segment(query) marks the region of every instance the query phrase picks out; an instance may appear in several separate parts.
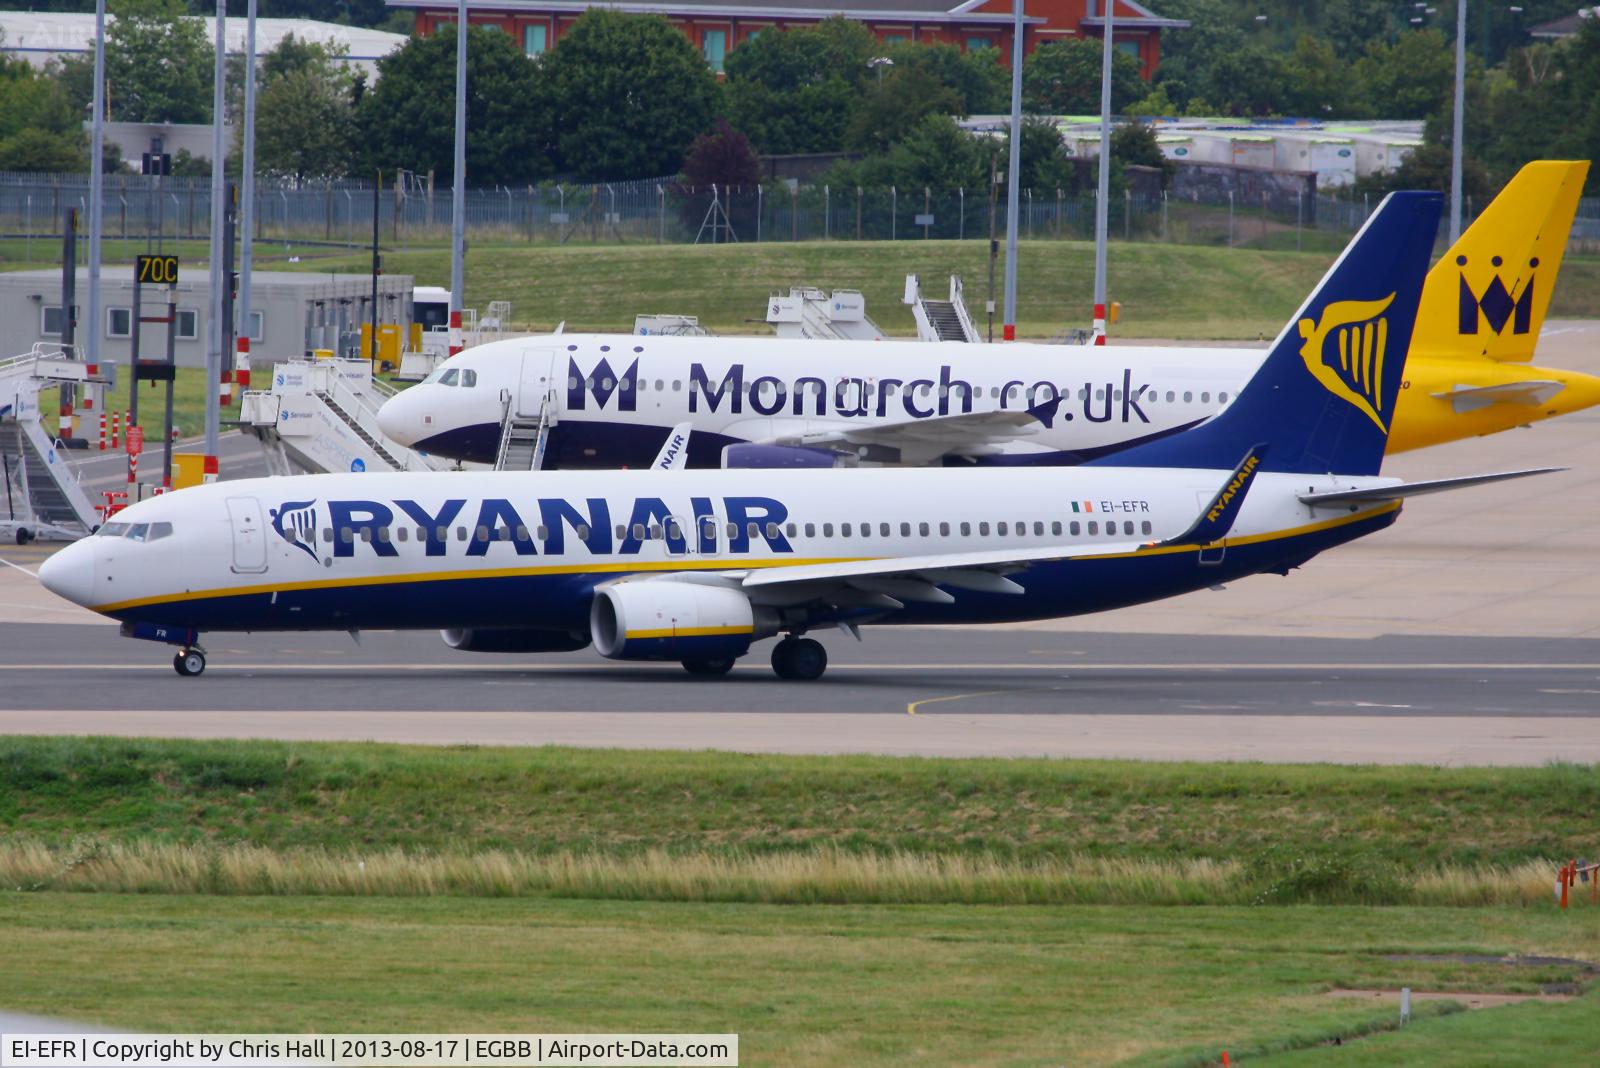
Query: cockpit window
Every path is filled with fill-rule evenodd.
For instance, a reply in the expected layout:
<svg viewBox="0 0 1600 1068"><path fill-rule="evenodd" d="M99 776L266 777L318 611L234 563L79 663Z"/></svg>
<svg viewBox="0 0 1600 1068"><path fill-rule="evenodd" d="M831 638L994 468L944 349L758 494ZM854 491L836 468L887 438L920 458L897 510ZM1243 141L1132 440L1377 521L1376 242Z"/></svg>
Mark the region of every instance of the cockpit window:
<svg viewBox="0 0 1600 1068"><path fill-rule="evenodd" d="M475 370L469 369L461 369L460 384L463 388L468 388L475 387L477 383L477 375Z"/></svg>
<svg viewBox="0 0 1600 1068"><path fill-rule="evenodd" d="M172 535L174 526L169 522L162 522L143 524L133 524L122 522L105 523L97 530L96 535L102 537L125 537L131 540L143 542L158 540Z"/></svg>
<svg viewBox="0 0 1600 1068"><path fill-rule="evenodd" d="M146 540L153 541L170 536L173 532L172 524L168 522L159 522L150 524L149 531Z"/></svg>
<svg viewBox="0 0 1600 1068"><path fill-rule="evenodd" d="M450 387L457 385L458 371L456 368L450 368L442 375L438 381L438 385Z"/></svg>
<svg viewBox="0 0 1600 1068"><path fill-rule="evenodd" d="M129 524L125 523L110 522L102 525L97 532L97 535L103 537L120 537L126 534L129 528Z"/></svg>
<svg viewBox="0 0 1600 1068"><path fill-rule="evenodd" d="M149 528L149 524L133 524L129 529L125 536L131 540L142 542L146 540Z"/></svg>

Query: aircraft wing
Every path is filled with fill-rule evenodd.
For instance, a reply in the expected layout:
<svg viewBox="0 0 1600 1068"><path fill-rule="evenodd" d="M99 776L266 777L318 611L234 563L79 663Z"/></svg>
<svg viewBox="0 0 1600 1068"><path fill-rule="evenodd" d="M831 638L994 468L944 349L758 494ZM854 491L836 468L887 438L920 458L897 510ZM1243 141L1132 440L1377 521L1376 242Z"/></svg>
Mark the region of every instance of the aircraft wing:
<svg viewBox="0 0 1600 1068"><path fill-rule="evenodd" d="M1052 425L1062 397L1030 408L966 413L860 426L841 425L818 431L779 435L761 443L797 447L834 448L856 446L877 446L899 450L902 462L916 464L930 463L948 454L984 449L1036 433Z"/></svg>
<svg viewBox="0 0 1600 1068"><path fill-rule="evenodd" d="M1297 499L1308 505L1335 505L1386 502L1410 497L1567 470L1558 466L1409 483L1401 483L1389 486L1300 494Z"/></svg>

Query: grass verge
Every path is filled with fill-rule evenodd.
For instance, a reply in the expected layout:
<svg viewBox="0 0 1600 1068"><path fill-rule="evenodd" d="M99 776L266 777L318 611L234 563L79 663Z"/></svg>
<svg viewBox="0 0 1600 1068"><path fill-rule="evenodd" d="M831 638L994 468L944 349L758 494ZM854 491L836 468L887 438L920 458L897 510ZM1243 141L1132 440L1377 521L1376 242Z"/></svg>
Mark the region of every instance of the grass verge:
<svg viewBox="0 0 1600 1068"><path fill-rule="evenodd" d="M11 837L0 863L9 884L179 890L360 892L350 880L361 864L400 893L526 893L704 900L803 901L1427 903L1547 903L1555 859L1594 850L1592 814L1600 805L1600 777L1588 766L1487 769L1175 764L1031 760L817 757L607 750L415 747L365 744L54 738L0 740L0 827Z"/></svg>
<svg viewBox="0 0 1600 1068"><path fill-rule="evenodd" d="M1221 1050L1260 1057L1392 1027L1396 1005L1326 997L1332 988L1527 992L1581 976L1574 965L1518 967L1453 959L1537 952L1571 956L1600 953L1600 931L1569 916L1500 909L1220 908L1176 909L838 906L825 908L572 901L6 894L0 916L8 963L0 972L0 1005L145 1031L729 1031L741 1033L742 1064L827 1065L1215 1064ZM1600 1024L1600 999L1590 995L1560 1006L1526 1005L1482 1013L1476 1040L1511 1064L1581 1052ZM1463 1018L1432 1006L1404 1040ZM1411 1064L1459 1064L1442 1045ZM1552 1027L1561 1041L1540 1041Z"/></svg>

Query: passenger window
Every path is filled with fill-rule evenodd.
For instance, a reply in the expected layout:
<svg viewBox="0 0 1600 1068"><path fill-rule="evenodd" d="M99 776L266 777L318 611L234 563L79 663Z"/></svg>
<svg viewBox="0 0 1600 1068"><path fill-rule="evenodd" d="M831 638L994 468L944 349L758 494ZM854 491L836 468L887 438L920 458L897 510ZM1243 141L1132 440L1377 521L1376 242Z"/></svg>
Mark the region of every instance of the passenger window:
<svg viewBox="0 0 1600 1068"><path fill-rule="evenodd" d="M909 522L900 522L900 533L902 537L909 537L911 533L911 526Z"/></svg>
<svg viewBox="0 0 1600 1068"><path fill-rule="evenodd" d="M738 525L729 521L726 525L726 533L729 540L737 539L738 535Z"/></svg>
<svg viewBox="0 0 1600 1068"><path fill-rule="evenodd" d="M752 539L759 537L761 532L759 523L751 520L747 525L748 536Z"/></svg>
<svg viewBox="0 0 1600 1068"><path fill-rule="evenodd" d="M527 541L529 532L528 527L524 524L519 524L516 529L516 540L521 541Z"/></svg>
<svg viewBox="0 0 1600 1068"><path fill-rule="evenodd" d="M615 537L619 540L625 539L626 535L626 529L625 525L619 524L615 528Z"/></svg>
<svg viewBox="0 0 1600 1068"><path fill-rule="evenodd" d="M468 540L468 529L464 526L458 526L456 529L456 540L459 542L464 542Z"/></svg>
<svg viewBox="0 0 1600 1068"><path fill-rule="evenodd" d="M948 537L950 533L950 524L947 522L939 522L939 533L941 537Z"/></svg>
<svg viewBox="0 0 1600 1068"><path fill-rule="evenodd" d="M402 543L408 541L409 528L403 527L397 527L395 533L396 540Z"/></svg>
<svg viewBox="0 0 1600 1068"><path fill-rule="evenodd" d="M990 533L988 521L981 521L978 525L979 534L982 536L987 537Z"/></svg>
<svg viewBox="0 0 1600 1068"><path fill-rule="evenodd" d="M841 536L847 538L852 537L852 524L848 523L843 523L841 526Z"/></svg>
<svg viewBox="0 0 1600 1068"><path fill-rule="evenodd" d="M1088 387L1080 387L1078 394L1080 400L1087 400L1089 393Z"/></svg>
<svg viewBox="0 0 1600 1068"><path fill-rule="evenodd" d="M360 537L362 542L370 544L373 540L372 535L372 528L368 527L362 527Z"/></svg>
<svg viewBox="0 0 1600 1068"><path fill-rule="evenodd" d="M1146 535L1152 534L1152 524L1147 520L1141 522L1141 532Z"/></svg>
<svg viewBox="0 0 1600 1068"><path fill-rule="evenodd" d="M810 538L815 537L815 524L811 522L808 522L804 524L805 537Z"/></svg>
<svg viewBox="0 0 1600 1068"><path fill-rule="evenodd" d="M636 540L644 540L646 536L646 529L643 523L633 525L633 538Z"/></svg>
<svg viewBox="0 0 1600 1068"><path fill-rule="evenodd" d="M1062 534L1062 525L1061 521L1053 521L1051 525L1051 535L1058 536Z"/></svg>
<svg viewBox="0 0 1600 1068"><path fill-rule="evenodd" d="M1105 532L1108 537L1114 537L1117 533L1117 525L1115 521L1107 521Z"/></svg>
<svg viewBox="0 0 1600 1068"><path fill-rule="evenodd" d="M780 535L778 523L769 521L766 525L766 537L770 540L775 541Z"/></svg>
<svg viewBox="0 0 1600 1068"><path fill-rule="evenodd" d="M922 537L928 537L930 533L929 523L925 522L920 522L918 526L919 535Z"/></svg>
<svg viewBox="0 0 1600 1068"><path fill-rule="evenodd" d="M664 391L664 384L663 380L655 380L655 390L659 392ZM470 22L469 25L470 28Z"/></svg>
<svg viewBox="0 0 1600 1068"><path fill-rule="evenodd" d="M584 385L586 389L593 390L595 383L593 376L587 376L584 381Z"/></svg>
<svg viewBox="0 0 1600 1068"><path fill-rule="evenodd" d="M1119 388L1113 391L1113 401L1122 401L1122 390Z"/></svg>
<svg viewBox="0 0 1600 1068"><path fill-rule="evenodd" d="M321 535L321 540L325 543L332 543L334 534L332 528L322 528Z"/></svg>
<svg viewBox="0 0 1600 1068"><path fill-rule="evenodd" d="M683 536L682 530L680 525L676 519L669 519L666 525L667 535L670 540L682 540Z"/></svg>
<svg viewBox="0 0 1600 1068"><path fill-rule="evenodd" d="M1097 388L1094 395L1096 400L1104 399L1105 393L1105 389L1103 388Z"/></svg>
<svg viewBox="0 0 1600 1068"><path fill-rule="evenodd" d="M653 540L661 540L663 532L661 525L652 522L649 527L649 537Z"/></svg>
<svg viewBox="0 0 1600 1068"><path fill-rule="evenodd" d="M798 529L797 524L791 522L787 524L785 534L792 539L798 535Z"/></svg>
<svg viewBox="0 0 1600 1068"><path fill-rule="evenodd" d="M1008 524L1003 521L998 523L997 524L996 531L998 536L1004 536L1008 534Z"/></svg>
<svg viewBox="0 0 1600 1068"><path fill-rule="evenodd" d="M1167 390L1165 397L1166 401L1170 403L1175 401L1175 391Z"/></svg>
<svg viewBox="0 0 1600 1068"><path fill-rule="evenodd" d="M1069 531L1070 535L1075 537L1080 535L1081 531L1081 527L1079 521L1070 521Z"/></svg>
<svg viewBox="0 0 1600 1068"><path fill-rule="evenodd" d="M714 542L716 537L716 524L714 520L706 519L702 526L702 535L704 540L708 542Z"/></svg>
<svg viewBox="0 0 1600 1068"><path fill-rule="evenodd" d="M1228 403L1229 395L1227 392L1223 391L1218 393L1218 399L1219 403L1224 404Z"/></svg>
<svg viewBox="0 0 1600 1068"><path fill-rule="evenodd" d="M1185 391L1183 395L1183 399L1185 403L1191 403L1193 399L1193 395L1191 391Z"/></svg>
<svg viewBox="0 0 1600 1068"><path fill-rule="evenodd" d="M1201 402L1204 403L1209 403L1210 399L1210 395L1209 391L1203 391L1200 396Z"/></svg>
<svg viewBox="0 0 1600 1068"><path fill-rule="evenodd" d="M681 390L681 380L672 380L672 389L675 393Z"/></svg>
<svg viewBox="0 0 1600 1068"><path fill-rule="evenodd" d="M448 528L440 527L435 529L436 540L445 541L448 537ZM420 542L427 540L427 529L419 527L417 531L417 540Z"/></svg>
<svg viewBox="0 0 1600 1068"><path fill-rule="evenodd" d="M971 532L971 523L964 521L959 524L960 533L963 537L970 536Z"/></svg>
<svg viewBox="0 0 1600 1068"><path fill-rule="evenodd" d="M591 531L590 527L586 524L577 524L574 529L574 533L579 540L587 541L590 535ZM541 540L546 539L546 528L541 525L540 530L540 536ZM714 531L708 532L708 537L714 536Z"/></svg>
<svg viewBox="0 0 1600 1068"><path fill-rule="evenodd" d="M489 531L487 527L483 525L478 525L475 533L477 542L484 543L489 540Z"/></svg>
<svg viewBox="0 0 1600 1068"><path fill-rule="evenodd" d="M832 538L834 534L833 524L829 523L825 523L822 525L823 535L826 538Z"/></svg>
<svg viewBox="0 0 1600 1068"><path fill-rule="evenodd" d="M568 389L571 390L578 388L578 379L574 376L569 376L568 381Z"/></svg>
<svg viewBox="0 0 1600 1068"><path fill-rule="evenodd" d="M1087 521L1087 533L1090 535L1096 535L1099 533L1097 521Z"/></svg>
<svg viewBox="0 0 1600 1068"><path fill-rule="evenodd" d="M1034 526L1034 532L1035 536L1042 536L1044 532L1044 525L1042 521L1035 521Z"/></svg>

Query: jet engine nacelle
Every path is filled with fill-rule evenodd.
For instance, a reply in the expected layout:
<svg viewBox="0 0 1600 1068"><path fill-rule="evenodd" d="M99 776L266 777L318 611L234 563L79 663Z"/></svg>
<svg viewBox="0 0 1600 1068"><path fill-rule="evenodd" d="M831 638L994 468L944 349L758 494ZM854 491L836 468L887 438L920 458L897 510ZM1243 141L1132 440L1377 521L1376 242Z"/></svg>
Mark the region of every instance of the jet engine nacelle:
<svg viewBox="0 0 1600 1068"><path fill-rule="evenodd" d="M776 621L768 611L755 609L746 595L736 589L681 581L639 580L622 582L597 589L591 609L591 632L596 650L608 658L630 660L672 660L736 658L746 653L752 641L776 632Z"/></svg>
<svg viewBox="0 0 1600 1068"><path fill-rule="evenodd" d="M739 443L724 447L721 466L726 469L762 469L823 468L855 466L856 456L827 448L753 443Z"/></svg>
<svg viewBox="0 0 1600 1068"><path fill-rule="evenodd" d="M460 651L503 653L564 652L584 649L589 643L588 636L564 631L522 628L457 628L441 630L441 637L449 647Z"/></svg>

